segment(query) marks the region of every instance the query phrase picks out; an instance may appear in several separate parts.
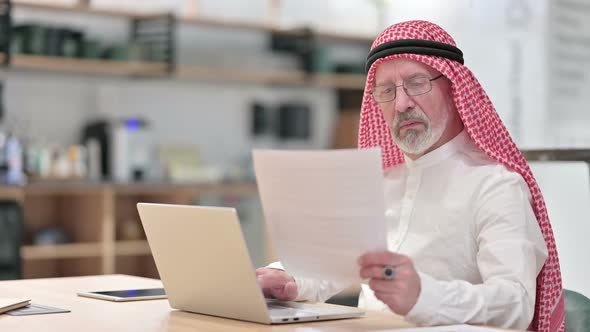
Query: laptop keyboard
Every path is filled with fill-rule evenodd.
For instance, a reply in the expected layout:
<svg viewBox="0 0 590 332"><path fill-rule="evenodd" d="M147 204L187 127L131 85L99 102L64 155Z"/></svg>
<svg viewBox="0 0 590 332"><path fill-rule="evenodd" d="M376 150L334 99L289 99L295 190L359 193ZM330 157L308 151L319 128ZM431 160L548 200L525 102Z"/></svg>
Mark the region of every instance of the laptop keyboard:
<svg viewBox="0 0 590 332"><path fill-rule="evenodd" d="M267 307L270 309L292 309L292 308L281 305L271 303L267 303Z"/></svg>
<svg viewBox="0 0 590 332"><path fill-rule="evenodd" d="M357 315L362 312L352 308L349 309L340 307L324 306L319 305L295 302L280 302L271 300L267 300L267 306L270 316L274 319L279 319L284 322L289 321L291 317L293 321L298 321L300 317L302 319L312 317L315 319L320 319L321 317L347 315Z"/></svg>
<svg viewBox="0 0 590 332"><path fill-rule="evenodd" d="M296 317L297 316L316 315L317 313L313 311L309 310L296 309L282 305L280 305L272 303L268 303L267 306L270 312L273 316L292 316Z"/></svg>

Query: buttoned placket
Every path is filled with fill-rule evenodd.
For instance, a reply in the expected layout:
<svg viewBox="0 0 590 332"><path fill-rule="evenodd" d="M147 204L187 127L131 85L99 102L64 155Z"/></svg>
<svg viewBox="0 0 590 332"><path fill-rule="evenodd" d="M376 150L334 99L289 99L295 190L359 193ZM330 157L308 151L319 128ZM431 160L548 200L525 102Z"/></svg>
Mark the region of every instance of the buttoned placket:
<svg viewBox="0 0 590 332"><path fill-rule="evenodd" d="M390 249L395 252L399 251L402 244L406 237L413 212L417 193L421 181L422 171L419 167L409 167L404 196L403 197L400 212L400 218L397 229L390 233Z"/></svg>

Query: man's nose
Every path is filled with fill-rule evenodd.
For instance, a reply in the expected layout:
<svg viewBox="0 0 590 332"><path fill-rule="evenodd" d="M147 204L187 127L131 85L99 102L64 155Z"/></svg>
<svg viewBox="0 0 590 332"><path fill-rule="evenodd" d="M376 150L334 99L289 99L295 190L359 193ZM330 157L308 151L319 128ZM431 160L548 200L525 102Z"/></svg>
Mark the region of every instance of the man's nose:
<svg viewBox="0 0 590 332"><path fill-rule="evenodd" d="M395 103L394 108L396 112L404 112L412 109L416 106L415 102L411 96L408 96L404 88L400 87L396 92L396 98L394 101Z"/></svg>

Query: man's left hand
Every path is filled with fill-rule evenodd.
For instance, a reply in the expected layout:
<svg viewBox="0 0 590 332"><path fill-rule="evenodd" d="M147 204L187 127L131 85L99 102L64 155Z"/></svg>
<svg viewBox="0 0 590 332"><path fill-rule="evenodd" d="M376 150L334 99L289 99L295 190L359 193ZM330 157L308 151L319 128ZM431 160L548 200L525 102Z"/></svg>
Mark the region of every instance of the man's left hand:
<svg viewBox="0 0 590 332"><path fill-rule="evenodd" d="M420 278L410 258L402 255L387 251L370 252L359 257L358 262L360 266L360 276L364 279L368 278L370 279L368 284L373 291L378 299L386 304L395 313L401 315L406 315L413 307L416 304L421 288ZM391 266L394 270L394 274L392 279L387 279L384 274L384 267Z"/></svg>

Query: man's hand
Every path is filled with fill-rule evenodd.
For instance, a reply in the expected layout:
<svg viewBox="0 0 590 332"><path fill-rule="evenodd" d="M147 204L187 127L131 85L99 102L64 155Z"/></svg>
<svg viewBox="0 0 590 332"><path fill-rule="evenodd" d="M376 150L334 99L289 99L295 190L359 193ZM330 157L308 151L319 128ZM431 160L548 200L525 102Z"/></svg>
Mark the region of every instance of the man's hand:
<svg viewBox="0 0 590 332"><path fill-rule="evenodd" d="M421 289L421 285L419 276L413 265L412 261L408 257L388 251L370 252L359 257L358 262L360 266L360 277L364 279L369 278L369 285L379 300L383 302L395 313L401 315L406 315L413 307L416 303ZM395 269L393 278L389 280L385 278L384 271L384 266L391 266Z"/></svg>
<svg viewBox="0 0 590 332"><path fill-rule="evenodd" d="M263 292L264 296L267 298L274 298L285 301L292 301L297 297L298 293L297 286L294 279L284 271L270 268L258 268L256 272L258 283Z"/></svg>

